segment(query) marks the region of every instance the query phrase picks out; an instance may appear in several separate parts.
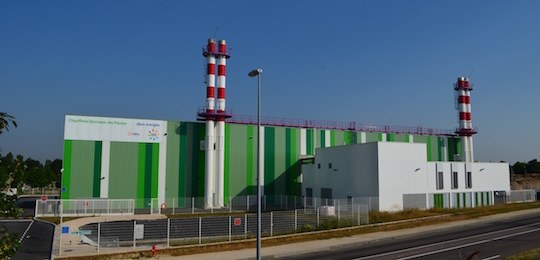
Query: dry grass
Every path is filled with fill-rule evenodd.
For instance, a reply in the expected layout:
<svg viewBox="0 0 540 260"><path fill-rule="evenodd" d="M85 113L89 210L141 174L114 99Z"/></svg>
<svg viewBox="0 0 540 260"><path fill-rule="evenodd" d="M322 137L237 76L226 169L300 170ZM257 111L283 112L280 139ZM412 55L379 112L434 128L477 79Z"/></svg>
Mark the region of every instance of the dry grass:
<svg viewBox="0 0 540 260"><path fill-rule="evenodd" d="M526 260L535 259L540 259L540 247L539 249L535 249L525 252L511 256L505 258L505 260L522 260L528 259Z"/></svg>

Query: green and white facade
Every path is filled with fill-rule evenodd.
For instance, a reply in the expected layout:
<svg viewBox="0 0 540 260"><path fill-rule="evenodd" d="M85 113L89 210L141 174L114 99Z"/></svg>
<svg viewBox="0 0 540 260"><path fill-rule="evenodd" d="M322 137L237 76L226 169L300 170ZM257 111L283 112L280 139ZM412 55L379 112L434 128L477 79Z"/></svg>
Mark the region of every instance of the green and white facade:
<svg viewBox="0 0 540 260"><path fill-rule="evenodd" d="M205 156L204 143L206 132L205 122L187 122L66 115L65 124L64 149L64 170L62 176L62 199L88 199L92 198L113 199L135 199L135 208L149 208L151 199L157 199L159 205L165 202L171 207L184 207L185 200L179 198L204 197L205 179ZM261 150L262 160L261 170L264 175L264 194L270 197L277 195L302 196L301 158L313 156L316 148L375 142L425 143L427 162L451 162L461 151L461 142L459 137L438 135L400 134L364 131L333 130L312 128L269 126L262 126L261 131L262 138ZM257 125L226 123L225 128L225 146L224 197L226 201L235 197L256 194L257 152Z"/></svg>

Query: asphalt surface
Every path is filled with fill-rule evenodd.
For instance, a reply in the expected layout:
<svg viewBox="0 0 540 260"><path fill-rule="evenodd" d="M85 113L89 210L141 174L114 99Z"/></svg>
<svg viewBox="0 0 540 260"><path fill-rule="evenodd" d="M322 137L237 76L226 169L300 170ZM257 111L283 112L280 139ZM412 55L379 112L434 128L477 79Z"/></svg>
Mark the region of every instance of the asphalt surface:
<svg viewBox="0 0 540 260"><path fill-rule="evenodd" d="M288 257L285 259L404 259L469 259L497 259L536 248L540 248L540 212L518 217L505 219L488 223L481 223L468 226L417 234L360 244L351 244L335 247L328 250Z"/></svg>
<svg viewBox="0 0 540 260"><path fill-rule="evenodd" d="M16 260L18 259L22 260L27 259L50 259L51 257L53 239L54 227L52 224L40 221L28 220L25 219L21 220L4 220L0 221L0 226L4 226L8 229L10 233L15 233L20 243L20 247L12 259Z"/></svg>

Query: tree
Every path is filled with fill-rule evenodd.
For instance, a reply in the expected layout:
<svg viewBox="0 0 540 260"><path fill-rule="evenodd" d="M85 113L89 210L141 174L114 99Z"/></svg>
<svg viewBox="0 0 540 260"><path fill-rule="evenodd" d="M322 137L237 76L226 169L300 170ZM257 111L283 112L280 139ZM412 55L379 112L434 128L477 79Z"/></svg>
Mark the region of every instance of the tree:
<svg viewBox="0 0 540 260"><path fill-rule="evenodd" d="M17 128L17 124L14 117L10 115L5 112L0 112L0 134L2 134L4 130L9 131L10 124L11 125Z"/></svg>
<svg viewBox="0 0 540 260"><path fill-rule="evenodd" d="M0 230L0 259L7 259L13 256L19 248L20 245L15 234L10 234L4 226ZM22 214L22 209L15 204L17 199L16 195L10 196L3 192L0 192L0 216L10 216L18 218ZM0 135L5 131L3 130L9 131L10 125L17 127L17 124L14 117L4 112L0 112ZM0 183L2 189L11 187L14 179L13 175L24 170L24 164L16 164L12 171L6 171L7 175L5 183ZM18 163L22 163L22 155ZM0 162L3 164L6 162ZM7 162L7 163L11 164L11 162Z"/></svg>

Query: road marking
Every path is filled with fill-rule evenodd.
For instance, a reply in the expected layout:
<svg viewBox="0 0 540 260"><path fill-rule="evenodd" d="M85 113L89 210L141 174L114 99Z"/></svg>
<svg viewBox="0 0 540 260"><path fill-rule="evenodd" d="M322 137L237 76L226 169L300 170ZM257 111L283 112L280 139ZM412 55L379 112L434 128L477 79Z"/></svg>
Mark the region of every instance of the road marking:
<svg viewBox="0 0 540 260"><path fill-rule="evenodd" d="M500 255L496 255L491 257L485 258L482 260L490 260L500 258Z"/></svg>
<svg viewBox="0 0 540 260"><path fill-rule="evenodd" d="M26 234L34 222L34 221L33 219L26 229L23 234L20 238L18 242L21 243L23 239L26 235Z"/></svg>
<svg viewBox="0 0 540 260"><path fill-rule="evenodd" d="M412 259L416 258L435 254L454 250L475 245L482 244L502 239L521 235L538 231L540 231L540 227L532 230L524 231L517 233L494 238L492 239L488 239L462 245L452 247L438 250L421 254L411 256L403 258L399 258L398 260L403 260Z"/></svg>
<svg viewBox="0 0 540 260"><path fill-rule="evenodd" d="M399 253L425 248L432 247L430 246L442 245L463 240L465 240L482 236L504 232L516 229L535 226L540 224L540 222L536 222L538 223L534 223L525 225L518 226L511 228L494 231L466 237L451 240L420 246L411 248L403 249L385 253L374 255L357 258L353 259L355 260L359 260L375 258L394 254Z"/></svg>

